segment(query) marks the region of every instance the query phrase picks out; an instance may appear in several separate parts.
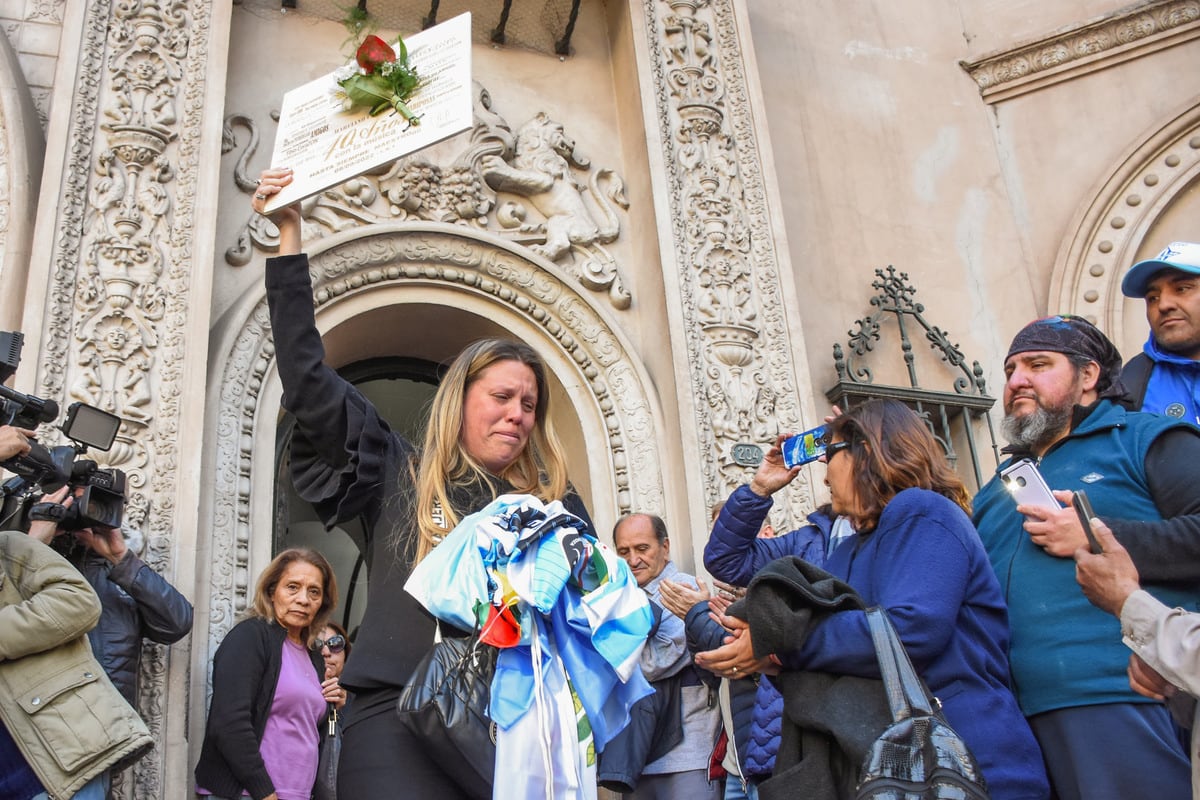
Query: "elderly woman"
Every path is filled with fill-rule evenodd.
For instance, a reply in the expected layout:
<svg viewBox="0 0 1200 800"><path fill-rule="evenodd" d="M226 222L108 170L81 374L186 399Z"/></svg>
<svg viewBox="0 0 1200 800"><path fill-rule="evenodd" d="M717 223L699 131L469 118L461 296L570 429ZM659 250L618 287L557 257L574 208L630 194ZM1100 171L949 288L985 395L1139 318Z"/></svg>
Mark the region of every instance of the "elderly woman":
<svg viewBox="0 0 1200 800"><path fill-rule="evenodd" d="M1046 798L1049 790L1040 751L1012 693L1006 655L1009 636L1006 605L984 549L966 513L970 503L963 484L951 470L937 441L917 415L897 401L870 401L831 421L828 431L829 442L824 459L834 514L849 516L857 532L838 544L823 566L855 589L867 605L886 609L919 674L941 702L944 716L972 749L994 798ZM698 664L730 677L758 671L799 670L872 678L881 677L865 613L855 609L826 615L813 625L802 643L755 654L755 629L735 619L733 637L724 647L697 655ZM779 438L751 482L750 490L764 499L788 484L800 470L784 467Z"/></svg>
<svg viewBox="0 0 1200 800"><path fill-rule="evenodd" d="M232 628L218 647L213 662L213 691L201 753L195 772L198 794L237 799L245 793L255 800L307 800L311 796L318 766L320 730L328 709L322 683L326 669L320 654L309 647L313 633L321 628L337 601L336 581L330 564L320 553L306 548L291 548L276 556L259 577L250 616Z"/></svg>
<svg viewBox="0 0 1200 800"><path fill-rule="evenodd" d="M550 395L545 364L531 347L515 340L487 339L468 345L451 364L434 396L420 455L381 418L371 403L323 362L324 350L315 322L307 257L300 252L301 226L298 203L271 214L280 231L280 256L266 262L267 297L286 409L297 417L291 464L296 488L330 527L354 518L364 519L365 541L360 543L370 572L368 602L356 641L356 655L340 680L354 695L345 719L338 795L358 800L433 797L446 800L468 796L455 781L462 764L440 764L424 752L422 742L403 725L395 710L400 691L434 640L434 621L404 588L413 566L463 519L505 493L530 494L545 502L561 500L570 512L592 525L582 502L568 486L565 459L549 418ZM263 172L251 206L261 214L268 199L293 181L291 169L273 168Z"/></svg>

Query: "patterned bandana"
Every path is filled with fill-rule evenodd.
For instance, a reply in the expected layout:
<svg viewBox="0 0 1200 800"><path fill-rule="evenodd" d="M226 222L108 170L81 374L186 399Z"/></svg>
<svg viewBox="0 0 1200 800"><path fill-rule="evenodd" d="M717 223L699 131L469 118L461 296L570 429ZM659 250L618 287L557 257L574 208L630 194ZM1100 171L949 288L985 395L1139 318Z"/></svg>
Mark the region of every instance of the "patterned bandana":
<svg viewBox="0 0 1200 800"><path fill-rule="evenodd" d="M1122 358L1113 344L1099 329L1083 318L1072 315L1057 315L1034 321L1021 330L1014 338L1005 361L1016 354L1033 351L1057 352L1069 356L1079 356L1099 364L1100 372L1096 387L1100 398L1119 398L1127 392L1121 378Z"/></svg>

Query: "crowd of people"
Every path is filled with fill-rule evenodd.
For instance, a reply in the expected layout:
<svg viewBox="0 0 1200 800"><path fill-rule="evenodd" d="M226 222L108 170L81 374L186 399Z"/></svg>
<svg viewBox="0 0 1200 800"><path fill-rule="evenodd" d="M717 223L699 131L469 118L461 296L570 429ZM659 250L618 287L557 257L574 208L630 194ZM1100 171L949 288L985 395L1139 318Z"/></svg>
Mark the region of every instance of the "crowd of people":
<svg viewBox="0 0 1200 800"><path fill-rule="evenodd" d="M899 400L873 400L827 417L822 461L830 500L796 530L777 535L768 520L774 500L804 468L785 464L780 434L750 479L714 509L703 560L715 590L675 565L666 520L641 510L617 520L610 550L599 542L552 425L546 363L529 345L504 339L477 340L454 358L435 392L420 448L393 431L369 400L325 363L296 205L274 211L281 251L266 266L267 297L286 409L297 419L290 461L295 488L328 525L364 520L363 554L371 577L365 614L352 633L331 620L339 596L333 568L317 550L296 547L279 553L259 576L248 614L225 635L213 658L211 700L195 775L196 794L220 799L597 797L597 785L638 800L853 797L863 754L854 743L875 728L881 673L867 608L883 609L942 715L970 750L993 798L1078 800L1200 797L1200 761L1186 734L1200 710L1200 489L1188 465L1200 460L1200 244L1177 243L1128 271L1124 294L1145 299L1151 333L1143 353L1125 364L1113 344L1088 321L1065 314L1034 321L1015 334L1004 363L1005 462L972 498L923 418ZM112 775L151 746L148 732L134 710L141 639L170 645L191 630L191 605L128 548L119 530L61 531L50 517L0 539L0 798L106 797ZM523 659L498 658L492 699L499 759L495 784L483 793L396 712L406 685L436 641L472 638L489 646L526 649ZM473 586L458 562L441 558L452 546L467 554L482 541L481 594L453 616L432 609L429 594ZM1000 473L1022 458L1033 462L1054 491L1055 504L1017 504ZM94 730L58 724L64 715L36 714L40 702L74 704L95 720ZM256 211L292 181L288 169L264 170L252 201ZM27 450L32 431L0 427L0 461ZM1071 503L1080 490L1091 499L1095 517L1082 521ZM581 681L580 664L606 669L601 687ZM52 506L75 502L66 488L44 498ZM570 781L540 773L579 768ZM534 687L535 699L513 696L516 687Z"/></svg>

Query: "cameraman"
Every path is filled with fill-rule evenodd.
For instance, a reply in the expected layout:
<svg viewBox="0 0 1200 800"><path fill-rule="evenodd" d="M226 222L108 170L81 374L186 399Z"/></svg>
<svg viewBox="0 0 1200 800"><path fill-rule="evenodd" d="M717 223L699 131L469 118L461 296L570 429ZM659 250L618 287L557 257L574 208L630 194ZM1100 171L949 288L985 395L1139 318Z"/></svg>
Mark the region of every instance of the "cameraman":
<svg viewBox="0 0 1200 800"><path fill-rule="evenodd" d="M50 544L84 575L99 596L102 608L99 623L88 634L95 656L126 700L136 708L137 686L143 638L165 645L176 643L191 631L193 611L191 604L165 579L142 561L127 545L120 529L95 527L70 531L44 520L61 519L65 510L75 502L75 497L68 495L69 487L65 486L46 496L31 511L31 519L40 518L44 521L31 523L29 534L44 543ZM4 433L0 427L0 443Z"/></svg>

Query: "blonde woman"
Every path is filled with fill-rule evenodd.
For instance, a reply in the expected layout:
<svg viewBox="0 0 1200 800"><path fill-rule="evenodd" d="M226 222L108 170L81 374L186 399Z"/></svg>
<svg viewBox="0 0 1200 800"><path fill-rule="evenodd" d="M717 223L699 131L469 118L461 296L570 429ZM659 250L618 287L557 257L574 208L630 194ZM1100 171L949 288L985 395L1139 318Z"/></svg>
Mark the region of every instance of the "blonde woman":
<svg viewBox="0 0 1200 800"><path fill-rule="evenodd" d="M395 712L399 692L433 641L434 622L403 588L412 566L462 519L503 493L529 493L546 502L562 499L568 510L590 523L585 507L568 486L564 457L550 423L546 365L527 344L491 338L470 344L450 366L433 400L421 454L390 428L367 399L323 363L324 349L315 324L307 257L301 251L301 221L297 204L270 215L280 232L280 256L267 260L267 294L286 409L296 416L297 427L292 446L292 470L296 488L330 526L362 516L367 537L361 545L370 573L367 607L356 638L354 659L348 663L340 682L354 694L345 720L338 796L358 798L435 798L448 800L467 796L453 780L460 764L439 764L423 752L421 742L404 728ZM293 180L290 169L264 170L251 206L261 214L265 201Z"/></svg>

